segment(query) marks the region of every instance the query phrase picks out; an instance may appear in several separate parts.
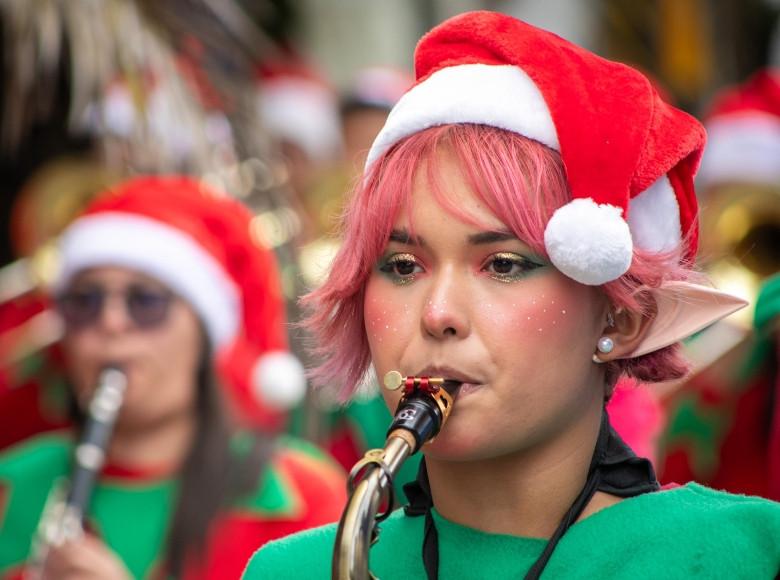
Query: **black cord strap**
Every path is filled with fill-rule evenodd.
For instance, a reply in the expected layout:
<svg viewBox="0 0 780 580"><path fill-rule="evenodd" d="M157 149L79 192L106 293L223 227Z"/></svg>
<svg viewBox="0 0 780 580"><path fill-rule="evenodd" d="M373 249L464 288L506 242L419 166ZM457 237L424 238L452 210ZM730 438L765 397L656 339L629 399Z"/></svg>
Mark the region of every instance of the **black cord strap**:
<svg viewBox="0 0 780 580"><path fill-rule="evenodd" d="M651 463L646 459L637 457L610 425L607 413L604 411L597 440L585 485L564 516L539 557L525 575L525 580L538 580L552 555L559 541L580 516L596 492L600 491L625 498L660 489ZM431 512L433 504L424 458L420 464L417 480L404 485L404 491L410 503L404 508L406 516L413 517L425 515L422 557L428 580L438 580L439 563L438 534Z"/></svg>

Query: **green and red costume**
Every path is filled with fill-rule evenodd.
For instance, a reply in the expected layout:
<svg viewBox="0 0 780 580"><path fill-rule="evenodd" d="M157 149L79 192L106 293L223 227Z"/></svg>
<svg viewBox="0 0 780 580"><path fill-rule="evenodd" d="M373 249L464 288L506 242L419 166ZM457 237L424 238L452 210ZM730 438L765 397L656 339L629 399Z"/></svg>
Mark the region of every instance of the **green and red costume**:
<svg viewBox="0 0 780 580"><path fill-rule="evenodd" d="M346 499L343 471L311 445L287 437L281 439L271 462L267 465L254 493L241 498L222 511L212 523L202 561L188 568L184 578L237 578L254 551L267 542L301 530L335 521L339 518ZM141 473L109 464L104 470L94 490L86 527L103 539L136 578L164 578L166 538L172 515L175 509L179 483L171 473L163 471ZM0 454L0 578L20 577L30 552L31 542L52 486L70 472L73 441L68 431L57 431L37 436ZM250 444L249 437L239 436L233 442L238 453Z"/></svg>
<svg viewBox="0 0 780 580"><path fill-rule="evenodd" d="M0 426L0 451L37 434L65 428L71 424L70 401L69 391L64 377L59 349L55 346L40 351L24 358L16 364L3 369L0 375Z"/></svg>
<svg viewBox="0 0 780 580"><path fill-rule="evenodd" d="M756 302L755 335L737 346L715 363L692 378L669 402L669 423L662 442L661 480L679 482L696 481L720 489L780 500L780 390L778 324L780 320L780 276L776 276L765 283Z"/></svg>

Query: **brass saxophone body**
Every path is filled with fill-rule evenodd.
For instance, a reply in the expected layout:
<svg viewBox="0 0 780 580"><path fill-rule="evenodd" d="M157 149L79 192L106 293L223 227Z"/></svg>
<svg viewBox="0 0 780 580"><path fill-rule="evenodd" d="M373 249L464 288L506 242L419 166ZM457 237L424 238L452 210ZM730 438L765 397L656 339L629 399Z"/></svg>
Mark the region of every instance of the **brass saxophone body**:
<svg viewBox="0 0 780 580"><path fill-rule="evenodd" d="M83 522L96 480L105 462L106 453L117 416L123 402L127 381L125 373L117 367L109 366L101 372L96 390L90 401L82 434L74 453L73 468L69 480L55 482L43 512L32 547L30 561L27 566L25 576L27 580L41 578L49 547L60 545L66 541L79 538L83 533Z"/></svg>
<svg viewBox="0 0 780 580"><path fill-rule="evenodd" d="M453 405L455 392L460 387L460 383L432 377L404 377L396 371L392 371L383 378L385 387L392 390L403 388L405 393L400 401L389 429L385 448L369 450L351 470L348 480L349 499L339 523L332 561L332 579L337 580L366 580L373 577L369 571L369 549L377 541L379 530L378 524L388 517L393 507L393 479L404 461L419 450L424 444L434 439L449 416ZM386 507L385 512L379 513L383 502Z"/></svg>

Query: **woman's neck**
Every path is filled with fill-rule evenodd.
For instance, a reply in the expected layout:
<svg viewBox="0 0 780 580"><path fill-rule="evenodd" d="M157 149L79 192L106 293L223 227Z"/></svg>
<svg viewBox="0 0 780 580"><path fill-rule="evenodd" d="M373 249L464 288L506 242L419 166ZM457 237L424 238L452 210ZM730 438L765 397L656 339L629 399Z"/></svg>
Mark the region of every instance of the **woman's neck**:
<svg viewBox="0 0 780 580"><path fill-rule="evenodd" d="M539 448L532 450L479 461L467 462L440 461L434 458L425 458L431 489L437 511L448 520L486 532L533 537L550 537L584 486L598 435L601 409L598 416L591 412L564 435ZM585 517L620 500L599 492L581 517Z"/></svg>
<svg viewBox="0 0 780 580"><path fill-rule="evenodd" d="M157 472L175 471L181 466L188 453L195 435L196 421L193 412L181 414L156 423L139 426L119 423L116 427L108 451L108 462L125 468L144 471L149 470Z"/></svg>

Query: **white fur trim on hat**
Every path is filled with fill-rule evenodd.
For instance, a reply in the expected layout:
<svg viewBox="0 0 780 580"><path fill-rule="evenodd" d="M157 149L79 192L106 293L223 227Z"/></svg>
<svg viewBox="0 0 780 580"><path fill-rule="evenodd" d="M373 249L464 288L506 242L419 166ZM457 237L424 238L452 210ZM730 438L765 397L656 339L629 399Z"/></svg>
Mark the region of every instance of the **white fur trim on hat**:
<svg viewBox="0 0 780 580"><path fill-rule="evenodd" d="M538 141L556 150L560 150L557 134L549 109L540 91L524 71L514 65L499 65L468 64L447 67L437 71L408 91L396 104L370 150L367 158L366 167L370 165L394 144L403 138L430 127L448 124L465 123L483 124L511 131Z"/></svg>
<svg viewBox="0 0 780 580"><path fill-rule="evenodd" d="M325 161L335 158L339 153L342 146L337 103L335 98L326 88L308 80L293 78L284 78L270 81L261 86L257 99L258 112L264 126L275 137L286 140L300 147L309 158L316 161Z"/></svg>
<svg viewBox="0 0 780 580"><path fill-rule="evenodd" d="M142 272L160 281L190 304L202 320L213 345L218 347L226 344L234 338L238 330L242 314L240 294L235 284L217 260L189 236L180 230L153 219L119 212L106 212L79 218L67 228L59 243L59 269L53 284L54 292L61 291L79 271L92 267L105 266L121 266Z"/></svg>
<svg viewBox="0 0 780 580"><path fill-rule="evenodd" d="M630 200L627 220L635 245L642 249L657 253L671 251L679 247L682 237L679 206L673 187L667 176L663 175L644 191Z"/></svg>
<svg viewBox="0 0 780 580"><path fill-rule="evenodd" d="M254 393L262 403L274 409L283 410L292 408L302 400L306 392L306 379L303 365L296 357L286 351L275 351L263 355L255 365L252 371L251 384Z"/></svg>
<svg viewBox="0 0 780 580"><path fill-rule="evenodd" d="M599 285L618 278L628 270L632 261L633 249L631 234L627 223L622 216L622 209L608 204L596 204L591 198L578 198L559 208L550 219L545 230L545 247L552 262L563 274L585 285Z"/></svg>
<svg viewBox="0 0 780 580"><path fill-rule="evenodd" d="M780 118L768 113L752 112L748 113L728 115L710 122L707 127L708 139L698 176L698 183L705 186L713 183L738 182L780 184Z"/></svg>

